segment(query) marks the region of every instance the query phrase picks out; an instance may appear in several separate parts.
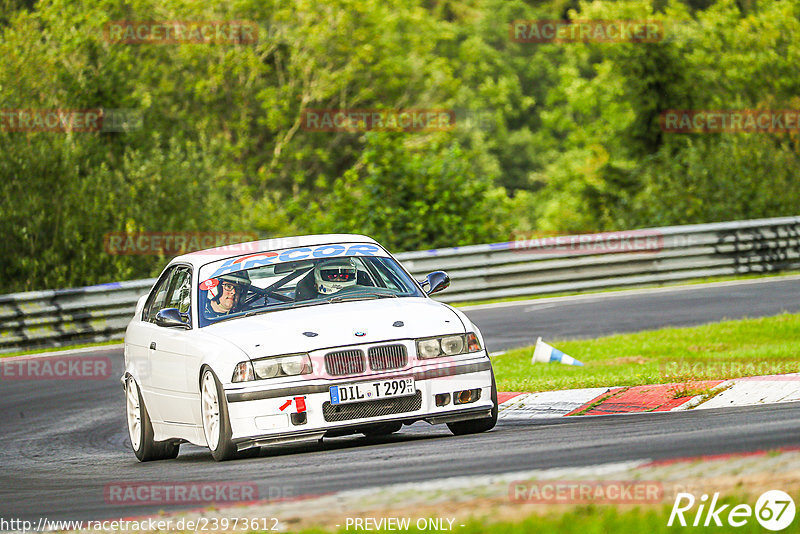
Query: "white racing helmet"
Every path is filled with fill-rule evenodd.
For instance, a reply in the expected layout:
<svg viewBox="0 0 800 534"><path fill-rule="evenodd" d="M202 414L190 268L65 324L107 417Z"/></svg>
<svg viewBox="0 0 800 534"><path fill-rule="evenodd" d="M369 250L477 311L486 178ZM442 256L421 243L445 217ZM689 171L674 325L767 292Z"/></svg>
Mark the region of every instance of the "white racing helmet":
<svg viewBox="0 0 800 534"><path fill-rule="evenodd" d="M335 293L347 287L356 285L357 271L355 263L352 258L338 258L319 262L314 269L314 276L316 289L319 294L327 295Z"/></svg>

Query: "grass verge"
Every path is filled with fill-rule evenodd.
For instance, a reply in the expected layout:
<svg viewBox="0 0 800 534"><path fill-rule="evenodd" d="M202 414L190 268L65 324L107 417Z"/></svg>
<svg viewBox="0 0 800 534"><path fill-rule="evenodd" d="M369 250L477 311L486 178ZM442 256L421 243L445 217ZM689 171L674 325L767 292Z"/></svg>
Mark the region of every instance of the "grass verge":
<svg viewBox="0 0 800 534"><path fill-rule="evenodd" d="M752 511L757 503L752 499L727 497L719 500L717 507L728 505L718 516L722 526L715 526L712 519L709 527L703 527L708 512L703 510L698 527L691 526L698 512L698 505L683 514L687 526L682 528L676 516L672 526L668 526L672 505L646 506L642 507L583 505L568 508L565 512L563 506L536 505L519 505L531 509L539 509L520 519L499 521L495 517L478 519L474 518L467 521L455 521L450 528L445 520L443 530L451 530L457 534L552 534L649 533L655 534L689 530L693 532L713 532L762 533L766 531L757 521L754 510L749 517L738 517L736 521L745 520L745 524L735 528L728 523L728 515L733 506L746 503ZM302 530L302 534L320 534L353 532L356 528L343 525L338 530L312 529ZM418 518L411 515L409 529L392 529L392 531L415 532L430 532L431 529L419 529L416 524ZM376 530L381 533L389 530Z"/></svg>
<svg viewBox="0 0 800 534"><path fill-rule="evenodd" d="M584 340L559 341L551 339L547 342L584 363L583 367L555 364L531 364L533 347L511 350L492 359L499 390L527 392L593 387L628 386L686 382L771 374L780 374L800 371L800 314L784 314L773 317L727 321L688 328L670 328Z"/></svg>

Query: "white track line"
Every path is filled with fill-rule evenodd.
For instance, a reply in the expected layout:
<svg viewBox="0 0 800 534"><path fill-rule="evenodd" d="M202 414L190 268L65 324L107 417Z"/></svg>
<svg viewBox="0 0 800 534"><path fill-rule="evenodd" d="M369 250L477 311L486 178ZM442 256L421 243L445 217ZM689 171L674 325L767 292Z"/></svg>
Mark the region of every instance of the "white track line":
<svg viewBox="0 0 800 534"><path fill-rule="evenodd" d="M119 343L120 344L106 345L101 345L93 347L88 347L76 349L55 350L48 352L21 355L5 357L0 356L0 362L5 361L9 361L25 359L42 358L58 356L65 356L112 350L122 349L125 344Z"/></svg>

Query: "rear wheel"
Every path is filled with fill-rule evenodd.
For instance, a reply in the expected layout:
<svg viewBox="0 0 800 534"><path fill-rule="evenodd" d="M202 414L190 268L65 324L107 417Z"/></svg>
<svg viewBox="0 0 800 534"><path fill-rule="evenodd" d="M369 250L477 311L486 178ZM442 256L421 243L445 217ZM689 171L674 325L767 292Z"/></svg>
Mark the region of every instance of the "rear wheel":
<svg viewBox="0 0 800 534"><path fill-rule="evenodd" d="M154 434L151 421L137 385L133 377L128 376L125 389L126 393L126 411L129 435L132 448L137 458L141 462L174 458L178 456L180 446L178 443L166 441L157 443L154 439Z"/></svg>
<svg viewBox="0 0 800 534"><path fill-rule="evenodd" d="M491 398L493 402L493 406L490 416L486 418L463 421L451 423L447 423L447 426L454 435L465 435L485 432L492 429L496 424L498 416L498 404L496 383L492 371L492 377Z"/></svg>

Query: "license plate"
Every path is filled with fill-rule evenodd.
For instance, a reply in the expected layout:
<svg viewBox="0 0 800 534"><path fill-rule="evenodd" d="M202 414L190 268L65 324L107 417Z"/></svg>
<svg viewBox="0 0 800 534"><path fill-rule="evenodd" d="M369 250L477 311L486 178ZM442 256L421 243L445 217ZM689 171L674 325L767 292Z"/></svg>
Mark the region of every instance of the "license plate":
<svg viewBox="0 0 800 534"><path fill-rule="evenodd" d="M401 379L388 379L335 386L330 387L331 404L333 405L374 400L395 397L410 396L416 394L415 387L414 378L405 378Z"/></svg>

